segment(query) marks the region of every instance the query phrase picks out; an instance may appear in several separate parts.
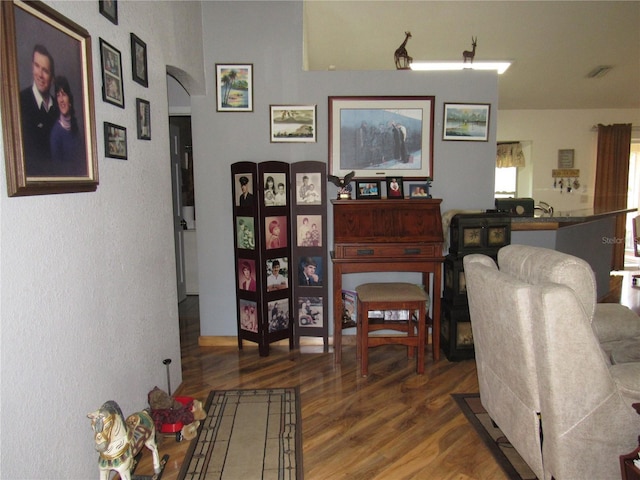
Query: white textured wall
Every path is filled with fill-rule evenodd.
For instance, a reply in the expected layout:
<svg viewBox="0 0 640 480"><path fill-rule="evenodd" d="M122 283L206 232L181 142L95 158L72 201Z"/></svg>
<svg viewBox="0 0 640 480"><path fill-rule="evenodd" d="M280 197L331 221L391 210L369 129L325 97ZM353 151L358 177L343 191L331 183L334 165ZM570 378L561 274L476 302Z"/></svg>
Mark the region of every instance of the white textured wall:
<svg viewBox="0 0 640 480"><path fill-rule="evenodd" d="M526 169L531 172L532 196L536 202L544 201L553 206L556 212L593 207L597 145L597 132L591 128L598 124L630 123L640 126L640 109L585 109L583 110L500 110L498 122L498 141L531 141L531 157L525 160L531 166ZM574 168L580 169L580 179L581 187L576 191L569 193L553 187L552 170L558 168L558 153L559 149L575 149Z"/></svg>
<svg viewBox="0 0 640 480"><path fill-rule="evenodd" d="M180 72L195 92L203 86L200 2L119 2L119 25L115 26L98 13L98 1L84 2L46 2L91 33L93 44L94 86L100 183L97 192L12 198L7 197L4 169L0 181L0 328L1 334L0 479L97 479L97 459L87 414L109 399L118 401L125 414L147 407L146 394L156 385L166 388L166 371L162 359L173 358L171 372L173 389L181 382L181 373L172 220L166 71L168 65ZM101 93L99 36L122 52L126 110L103 102ZM104 120L127 127L128 138L128 161L104 158L102 127ZM131 80L130 31L147 43L149 59L149 89L141 86ZM135 107L136 96L151 101L152 141L136 140ZM181 42L173 42L173 34L180 36Z"/></svg>
<svg viewBox="0 0 640 480"><path fill-rule="evenodd" d="M497 104L497 76L487 72L448 72L366 71L306 72L302 70L303 2L216 1L203 3L204 51L207 95L192 97L192 119L194 154L200 293L201 334L207 336L236 336L236 321L231 180L230 165L239 161L258 162L272 160L291 162L306 160L328 161L328 97L342 95L435 95L434 158L433 196L443 198L442 211L455 208L492 208L495 158L495 110L491 110L490 142L442 142L443 102L471 102ZM216 112L214 63L253 63L254 72L254 111L250 113ZM269 104L317 104L317 143L293 144L270 144L269 139ZM335 186L329 185L329 195L335 197ZM345 277L345 288L349 288L349 282L355 275ZM332 239L332 226L330 222L327 236Z"/></svg>

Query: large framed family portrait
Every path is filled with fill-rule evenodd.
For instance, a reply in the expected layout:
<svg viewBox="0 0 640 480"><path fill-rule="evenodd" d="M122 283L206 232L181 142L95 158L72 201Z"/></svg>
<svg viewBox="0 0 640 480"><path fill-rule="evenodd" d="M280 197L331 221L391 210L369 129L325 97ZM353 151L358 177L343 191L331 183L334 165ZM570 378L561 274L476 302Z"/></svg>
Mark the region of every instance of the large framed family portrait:
<svg viewBox="0 0 640 480"><path fill-rule="evenodd" d="M433 154L434 96L398 96L388 97L356 96L354 97L329 97L329 174L342 177L355 170L355 179L380 178L395 176L407 179L424 179L433 177Z"/></svg>
<svg viewBox="0 0 640 480"><path fill-rule="evenodd" d="M0 2L0 17L2 33L0 52L3 80L0 91L7 183L9 196L95 191L98 184L98 174L92 69L91 40L88 31L40 2L23 2L16 0Z"/></svg>

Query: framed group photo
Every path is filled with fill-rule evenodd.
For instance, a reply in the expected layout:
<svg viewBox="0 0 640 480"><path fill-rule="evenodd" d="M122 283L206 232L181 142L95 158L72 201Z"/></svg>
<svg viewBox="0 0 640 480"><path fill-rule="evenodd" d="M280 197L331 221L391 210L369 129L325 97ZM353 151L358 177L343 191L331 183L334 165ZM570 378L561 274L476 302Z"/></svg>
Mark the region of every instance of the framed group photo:
<svg viewBox="0 0 640 480"><path fill-rule="evenodd" d="M296 221L297 223L297 247L322 247L322 215L308 215L297 215Z"/></svg>
<svg viewBox="0 0 640 480"><path fill-rule="evenodd" d="M399 97L329 97L329 174L342 177L355 170L355 179L380 178L396 175L412 179L419 179L433 176L433 122L435 96L401 96Z"/></svg>
<svg viewBox="0 0 640 480"><path fill-rule="evenodd" d="M381 199L381 184L380 180L357 180L356 183L356 199Z"/></svg>
<svg viewBox="0 0 640 480"><path fill-rule="evenodd" d="M270 128L271 136L270 141L273 143L287 143L316 142L316 105L311 105L307 106L303 105L270 105Z"/></svg>
<svg viewBox="0 0 640 480"><path fill-rule="evenodd" d="M222 112L249 112L253 111L253 64L215 64L216 76L216 85L217 111Z"/></svg>
<svg viewBox="0 0 640 480"><path fill-rule="evenodd" d="M92 68L91 38L87 30L62 16L45 4L38 2L30 3L6 1L0 2L3 37L0 47L0 56L3 60L3 81L0 87L6 173L9 196L95 191L98 184L98 172ZM66 130L59 121L62 116L72 117L72 129ZM35 90L43 103L36 99Z"/></svg>
<svg viewBox="0 0 640 480"><path fill-rule="evenodd" d="M126 128L124 127L107 122L104 122L105 157L107 157L126 160L128 158L127 149L127 139Z"/></svg>
<svg viewBox="0 0 640 480"><path fill-rule="evenodd" d="M110 103L124 109L125 105L124 89L122 71L121 52L100 37L101 66L103 87L102 86L103 99L105 102Z"/></svg>
<svg viewBox="0 0 640 480"><path fill-rule="evenodd" d="M476 104L444 103L444 110L443 133L443 140L470 141L488 141L490 113L490 104Z"/></svg>
<svg viewBox="0 0 640 480"><path fill-rule="evenodd" d="M286 175L283 173L264 173L264 205L268 207L271 206L285 206L287 201L286 190Z"/></svg>
<svg viewBox="0 0 640 480"><path fill-rule="evenodd" d="M432 198L432 197L429 191L430 189L430 185L429 181L424 183L413 183L409 184L409 195L411 199L419 199Z"/></svg>

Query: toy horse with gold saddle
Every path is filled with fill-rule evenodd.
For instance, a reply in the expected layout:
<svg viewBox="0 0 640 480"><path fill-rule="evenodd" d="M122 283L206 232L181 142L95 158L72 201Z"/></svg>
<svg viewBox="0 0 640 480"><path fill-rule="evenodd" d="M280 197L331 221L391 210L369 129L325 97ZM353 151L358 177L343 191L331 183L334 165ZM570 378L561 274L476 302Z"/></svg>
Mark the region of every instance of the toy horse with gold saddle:
<svg viewBox="0 0 640 480"><path fill-rule="evenodd" d="M131 480L131 469L134 463L134 458L144 446L152 451L154 471L157 475L162 471L155 438L155 426L151 417L145 410L131 415L125 420L121 410L117 403L111 400L104 403L99 410L87 415L91 420L92 428L94 432L95 448L100 454L99 458L100 480L108 480L111 469L117 471L122 480Z"/></svg>

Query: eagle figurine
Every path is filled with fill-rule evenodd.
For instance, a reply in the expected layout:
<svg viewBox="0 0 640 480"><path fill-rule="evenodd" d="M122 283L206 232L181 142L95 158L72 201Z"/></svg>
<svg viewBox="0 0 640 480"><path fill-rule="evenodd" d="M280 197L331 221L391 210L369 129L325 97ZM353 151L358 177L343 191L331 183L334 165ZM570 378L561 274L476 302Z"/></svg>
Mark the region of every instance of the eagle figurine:
<svg viewBox="0 0 640 480"><path fill-rule="evenodd" d="M342 178L334 175L327 175L329 181L338 187L338 194L337 199L351 199L351 193L352 189L351 185L351 181L355 175L355 171L352 171L346 175Z"/></svg>

